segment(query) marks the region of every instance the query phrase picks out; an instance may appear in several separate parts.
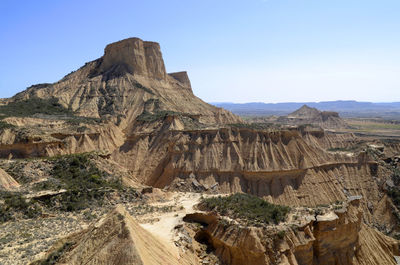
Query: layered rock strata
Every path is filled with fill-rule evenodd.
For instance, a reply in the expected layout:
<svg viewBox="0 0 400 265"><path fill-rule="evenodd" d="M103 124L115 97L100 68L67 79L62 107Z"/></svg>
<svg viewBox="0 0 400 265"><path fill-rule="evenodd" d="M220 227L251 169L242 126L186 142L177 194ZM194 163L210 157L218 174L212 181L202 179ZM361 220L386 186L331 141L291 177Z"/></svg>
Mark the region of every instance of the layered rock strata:
<svg viewBox="0 0 400 265"><path fill-rule="evenodd" d="M397 264L394 256L399 254L399 245L397 241L384 235L365 225L362 221L362 211L358 200L352 200L345 209L320 215L300 226L288 226L282 236L278 236L279 227L271 228L244 227L239 225L226 225L217 218L205 217L201 214L191 216L191 221L196 220L207 225L197 236L212 246L217 254L225 264L234 265L244 264L263 265L277 264L286 265L356 265L360 264L381 265Z"/></svg>

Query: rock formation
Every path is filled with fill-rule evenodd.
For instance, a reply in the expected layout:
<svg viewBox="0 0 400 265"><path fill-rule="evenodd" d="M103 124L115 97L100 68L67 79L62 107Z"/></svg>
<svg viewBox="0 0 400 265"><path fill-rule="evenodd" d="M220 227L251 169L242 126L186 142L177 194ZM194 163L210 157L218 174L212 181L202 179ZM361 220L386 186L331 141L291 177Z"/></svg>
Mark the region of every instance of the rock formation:
<svg viewBox="0 0 400 265"><path fill-rule="evenodd" d="M347 128L348 126L345 121L340 118L338 112L326 111L322 111L322 112L315 108L308 107L306 104L299 109L291 113L286 116L279 117L277 121L281 123L293 125L310 124L318 126L322 128L327 129Z"/></svg>
<svg viewBox="0 0 400 265"><path fill-rule="evenodd" d="M399 254L399 242L380 233L362 223L362 210L358 198L349 202L345 208L320 215L300 226L289 226L283 235L279 237L273 227L246 227L235 225L226 225L213 216L196 215L192 214L190 219L207 225L198 235L208 242L215 250L218 256L227 264L237 265L242 264L267 265L273 264L290 265L315 265L319 264L330 265L340 264L344 265L357 264L382 265L397 264L394 257Z"/></svg>
<svg viewBox="0 0 400 265"><path fill-rule="evenodd" d="M0 191L1 189L6 190L12 190L17 188L21 185L16 181L14 179L2 169L0 167Z"/></svg>
<svg viewBox="0 0 400 265"><path fill-rule="evenodd" d="M63 239L51 248L44 260L48 259L55 251L61 254L58 259L56 264L69 264L73 265L82 264L101 265L116 264L127 264L156 265L163 264L168 265L187 264L184 260L180 260L164 245L148 232L142 228L122 206L117 206L114 210L105 217L82 231ZM40 261L31 264L41 264Z"/></svg>
<svg viewBox="0 0 400 265"><path fill-rule="evenodd" d="M0 158L17 158L47 157L96 151L104 159L101 164L115 168L106 172L123 172L123 183L131 187L150 186L172 192L189 190L210 193L250 193L273 203L295 207L306 206L311 207L345 201L354 196L363 196L359 201L350 203L346 212L336 212L307 222L299 231L288 229L283 240L272 239L269 230L244 227L227 229L216 222L209 222L205 232L220 258L227 264L391 264L397 251L397 241L384 236L371 227L376 227L392 235L398 230L399 213L388 191L394 187L397 165L387 165L385 155L398 155L400 143L384 142L379 150L372 149L352 133L340 134L326 130L347 126L336 113L319 111L305 106L279 121L291 125L310 124L319 125L322 129L306 130L300 126L288 126L284 129L270 128L254 129L232 113L205 103L194 95L187 72L167 73L158 43L131 38L108 45L102 57L89 63L55 83L35 85L9 99L1 100ZM60 261L69 264L186 264L138 225L120 206L108 216L85 230L66 239L48 253L64 250ZM39 185L57 187L59 179L44 183L45 176L23 186L24 192ZM0 185L4 190L19 186L10 176L0 170ZM46 107L41 113L29 110L34 102L39 109L43 103ZM42 203L34 200L31 209ZM98 176L94 174L92 178L95 182ZM371 248L377 251L371 254Z"/></svg>
<svg viewBox="0 0 400 265"><path fill-rule="evenodd" d="M62 105L82 116L91 117L103 117L110 114L114 119L118 116L124 120L123 124L127 126L132 124L135 120L145 109L146 104L157 101L155 112L165 110L198 115L200 122L213 124L218 123L230 123L241 122L240 118L229 112L206 103L193 95L189 79L186 72L167 74L165 68L159 44L154 42L149 42L136 38L131 38L107 45L103 57L86 64L78 70L66 76L58 82L51 84L40 84L29 88L25 91L16 95L11 101L19 101L34 97L45 98L57 98Z"/></svg>

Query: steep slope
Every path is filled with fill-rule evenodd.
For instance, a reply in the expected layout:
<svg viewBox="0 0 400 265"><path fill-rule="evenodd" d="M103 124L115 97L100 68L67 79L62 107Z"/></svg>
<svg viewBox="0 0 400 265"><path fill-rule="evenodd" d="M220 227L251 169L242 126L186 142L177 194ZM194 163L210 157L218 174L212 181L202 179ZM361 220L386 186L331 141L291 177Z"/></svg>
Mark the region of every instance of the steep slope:
<svg viewBox="0 0 400 265"><path fill-rule="evenodd" d="M316 214L300 224L289 223L278 226L252 227L245 227L232 222L223 222L212 214L208 216L203 214L192 214L191 219L207 225L196 235L213 247L216 253L225 264L232 265L248 264L259 265L270 265L274 264L287 265L359 265L363 264L376 265L397 265L394 256L399 254L399 242L365 225L362 221L362 211L358 198L349 202L341 209L324 213ZM280 233L277 231L286 231Z"/></svg>
<svg viewBox="0 0 400 265"><path fill-rule="evenodd" d="M161 243L154 237L137 223L122 206L118 206L110 213L105 217L81 232L72 235L64 239L49 250L47 259L51 258L54 253L58 253L58 257L55 264L70 264L113 265L133 264L148 265L156 265L163 264L167 265L186 264L184 260L180 260L171 253L166 246ZM32 264L41 264L39 262Z"/></svg>
<svg viewBox="0 0 400 265"><path fill-rule="evenodd" d="M363 212L365 222L379 226L386 226L390 231L397 226L393 213L393 206L384 191L384 184L391 175L365 152L350 155L342 152L327 152L325 148L338 145L338 141L349 144L354 141L354 136L348 135L333 135L322 131L321 134L313 135L309 133L304 134L297 130L261 131L242 128L225 128L187 131L166 129L171 121L165 121L165 125L157 130L148 132L138 131L128 137L123 145L112 154L111 158L128 169L134 179L155 187L181 190L184 185L194 186L198 189L212 192L229 193L242 192L256 195L274 203L292 206L314 206L346 200L350 196L361 195ZM382 217L386 215L384 223Z"/></svg>
<svg viewBox="0 0 400 265"><path fill-rule="evenodd" d="M307 119L314 118L318 117L321 112L315 108L308 107L307 105L303 105L302 107L295 111L289 114L288 113L288 117L295 118L300 118Z"/></svg>
<svg viewBox="0 0 400 265"><path fill-rule="evenodd" d="M13 178L2 169L0 167L0 190L2 189L7 190L11 190L19 187L20 185L17 181L13 180L15 179Z"/></svg>
<svg viewBox="0 0 400 265"><path fill-rule="evenodd" d="M78 153L97 151L99 152L110 153L119 147L124 142L125 136L121 129L111 122L103 123L87 123L78 121L76 125L69 124L69 121L43 118L10 117L3 120L15 127L0 130L0 157L5 158L18 158L41 157Z"/></svg>
<svg viewBox="0 0 400 265"><path fill-rule="evenodd" d="M332 250L336 253L343 252L339 243L347 245L346 257L340 257L340 264L352 264L345 258L351 258L356 265L354 258L361 254L359 264L367 264L370 260L386 262L391 259L383 253L385 248L395 248L395 243L361 223L361 215L366 224L391 232L399 222L396 218L392 201L384 192L391 172L377 161L375 154L360 150L356 153L337 152L326 149L349 148L359 142L353 134L328 134L323 130L305 131L300 128L278 129L253 129L247 124L233 125L242 122L240 118L222 109L209 105L193 95L190 82L186 72L167 74L158 44L132 38L108 45L102 58L91 62L55 83L36 85L4 102L4 108L0 107L2 126L0 133L0 157L8 159L50 156L97 151L114 166L124 172L124 183L133 186L147 185L175 192L180 187L215 193L229 193L242 192L255 195L271 202L292 206L314 206L347 200L353 196L363 196L355 214L339 216L333 220L317 220L307 225L313 234L305 233L304 238L292 238L300 247L291 245L283 251L289 263L293 256L307 255L304 260L316 259L333 261L335 256L327 253ZM69 238L55 250L63 252L60 261L69 264L122 264L127 263L148 264L177 264L178 260L158 241L139 227L121 208L117 208L114 212L100 222ZM312 123L327 129L345 126L336 113L321 112L305 106L281 121L290 124ZM223 244L225 230L219 226L214 228L222 235L217 244ZM41 112L28 109L33 102L37 108L44 104L46 108ZM368 249L376 248L381 258L368 254ZM239 256L232 260L240 264L243 258ZM255 259L265 258L260 250ZM361 241L367 248L357 247ZM341 242L329 242L339 237ZM245 249L244 244L233 247ZM249 230L240 230L246 233L254 233ZM312 246L312 253L301 253L309 251ZM262 250L269 249L263 245Z"/></svg>
<svg viewBox="0 0 400 265"><path fill-rule="evenodd" d="M63 106L82 116L99 118L111 115L114 121L123 119L124 127L134 122L136 117L145 112L155 113L165 110L196 115L202 123L229 123L240 122L240 118L229 112L206 103L193 94L190 82L186 72L167 74L165 68L159 44L154 42L149 42L136 38L129 38L106 46L104 56L99 59L88 63L78 70L66 76L55 84L41 84L33 86L13 97L11 101L19 101L37 97L46 99L57 98Z"/></svg>

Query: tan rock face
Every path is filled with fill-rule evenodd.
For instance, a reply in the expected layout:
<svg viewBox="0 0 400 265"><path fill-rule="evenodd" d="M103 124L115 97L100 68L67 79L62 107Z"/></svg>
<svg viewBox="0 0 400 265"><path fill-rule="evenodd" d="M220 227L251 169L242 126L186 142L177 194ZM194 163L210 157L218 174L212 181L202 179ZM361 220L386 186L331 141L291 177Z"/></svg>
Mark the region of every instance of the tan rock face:
<svg viewBox="0 0 400 265"><path fill-rule="evenodd" d="M312 144L304 140L299 131L260 132L244 129L234 129L222 128L213 130L185 131L165 131L148 134L135 134L127 138L125 144L118 150L114 151L113 157L117 162L129 168L134 176L147 184L163 188L170 185L177 178L186 179L193 173L199 182L208 186L218 183L219 191L224 193L239 192L246 192L269 200L276 203L288 205L315 205L325 203L329 203L345 199L347 195L356 195L361 194L372 200L379 201L379 189L373 180L374 174L371 170L375 165L364 161L360 164L357 158L348 157L344 155L330 154L321 149L317 140Z"/></svg>
<svg viewBox="0 0 400 265"><path fill-rule="evenodd" d="M211 219L207 226L201 233L216 250L217 255L227 264L232 265L246 264L261 265L283 264L288 265L356 265L360 264L381 265L396 265L393 255L399 255L399 243L395 240L386 236L362 223L362 210L359 206L359 201L353 201L347 206L347 210L340 212L332 212L319 217L302 227L296 228L292 227L286 230L285 236L281 239L274 237L273 229L235 226L227 226Z"/></svg>
<svg viewBox="0 0 400 265"><path fill-rule="evenodd" d="M107 45L99 70L102 72L107 72L113 67L120 65L126 68L129 73L136 75L141 75L157 79L165 79L166 75L166 72L160 48L159 44L154 42L145 42L138 38L131 38Z"/></svg>
<svg viewBox="0 0 400 265"><path fill-rule="evenodd" d="M177 80L185 87L191 90L191 83L189 79L188 75L186 71L182 72L170 73L168 74Z"/></svg>
<svg viewBox="0 0 400 265"><path fill-rule="evenodd" d="M125 136L119 128L113 124L91 125L87 125L87 131L83 132L78 132L71 130L70 126L61 121L57 121L46 125L46 120L38 119L27 119L16 119L14 122L10 119L6 119L11 122L23 126L31 122L32 127L30 128L33 132L25 138L20 139L17 132L8 129L0 132L0 157L7 158L11 155L14 158L42 157L68 154L98 151L105 153L110 153L123 144Z"/></svg>
<svg viewBox="0 0 400 265"><path fill-rule="evenodd" d="M121 205L105 217L79 233L70 236L64 239L49 250L49 255L66 243L70 243L70 247L63 253L57 264L89 264L93 265L122 264L156 265L163 264L168 265L187 264L184 260L180 260L171 253L165 245L160 242L152 235L141 227L129 214ZM36 265L41 263L32 263Z"/></svg>
<svg viewBox="0 0 400 265"><path fill-rule="evenodd" d="M17 188L21 185L2 169L0 167L0 191L1 189L8 190L12 190Z"/></svg>

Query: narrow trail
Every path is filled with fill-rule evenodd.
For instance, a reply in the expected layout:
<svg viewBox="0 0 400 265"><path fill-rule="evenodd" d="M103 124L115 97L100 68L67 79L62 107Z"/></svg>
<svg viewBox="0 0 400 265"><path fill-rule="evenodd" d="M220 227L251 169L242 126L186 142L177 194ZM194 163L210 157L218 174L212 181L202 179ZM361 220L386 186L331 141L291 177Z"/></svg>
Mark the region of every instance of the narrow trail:
<svg viewBox="0 0 400 265"><path fill-rule="evenodd" d="M174 241L176 240L175 227L181 223L183 223L183 217L187 214L193 212L193 206L197 204L200 200L201 194L197 193L187 193L177 192L169 201L161 203L154 203L150 205L155 206L173 206L178 210L164 213L153 213L152 216L159 219L158 221L150 223L141 223L140 225L145 229L151 233L161 241L178 257L179 255L179 248L175 245Z"/></svg>

